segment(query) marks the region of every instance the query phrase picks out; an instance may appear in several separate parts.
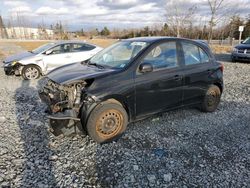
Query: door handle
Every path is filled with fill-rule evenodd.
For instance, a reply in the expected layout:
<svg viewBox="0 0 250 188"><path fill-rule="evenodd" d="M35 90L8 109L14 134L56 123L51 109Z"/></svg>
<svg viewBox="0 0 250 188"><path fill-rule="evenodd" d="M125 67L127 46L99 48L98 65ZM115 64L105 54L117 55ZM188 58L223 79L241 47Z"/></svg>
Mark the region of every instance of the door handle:
<svg viewBox="0 0 250 188"><path fill-rule="evenodd" d="M178 75L175 75L174 78L175 81L178 81L182 79L182 76Z"/></svg>
<svg viewBox="0 0 250 188"><path fill-rule="evenodd" d="M71 58L71 56L65 56L65 58Z"/></svg>

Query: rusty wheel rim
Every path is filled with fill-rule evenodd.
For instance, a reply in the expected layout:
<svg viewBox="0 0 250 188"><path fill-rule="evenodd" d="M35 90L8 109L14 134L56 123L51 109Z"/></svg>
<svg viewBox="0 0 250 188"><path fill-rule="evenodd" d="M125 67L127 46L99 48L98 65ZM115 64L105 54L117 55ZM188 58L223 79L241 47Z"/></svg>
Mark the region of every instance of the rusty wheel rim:
<svg viewBox="0 0 250 188"><path fill-rule="evenodd" d="M207 103L209 107L216 105L216 104L218 100L218 95L216 91L210 91L208 94L208 96Z"/></svg>
<svg viewBox="0 0 250 188"><path fill-rule="evenodd" d="M115 136L121 129L124 122L123 116L122 115L118 110L112 109L113 110L108 110L102 113L99 117L96 123L96 130L99 135L100 136L104 138L111 137Z"/></svg>

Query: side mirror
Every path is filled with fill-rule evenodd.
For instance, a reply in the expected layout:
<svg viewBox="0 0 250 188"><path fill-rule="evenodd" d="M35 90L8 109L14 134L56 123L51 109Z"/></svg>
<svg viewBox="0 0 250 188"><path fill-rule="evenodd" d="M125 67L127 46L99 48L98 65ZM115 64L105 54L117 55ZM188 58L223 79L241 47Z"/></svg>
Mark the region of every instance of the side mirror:
<svg viewBox="0 0 250 188"><path fill-rule="evenodd" d="M143 63L141 64L140 64L139 68L139 72L142 73L152 72L153 70L153 66L149 63Z"/></svg>
<svg viewBox="0 0 250 188"><path fill-rule="evenodd" d="M242 44L243 44L244 41L239 42Z"/></svg>
<svg viewBox="0 0 250 188"><path fill-rule="evenodd" d="M49 55L54 51L52 50L48 50L44 53L47 55Z"/></svg>

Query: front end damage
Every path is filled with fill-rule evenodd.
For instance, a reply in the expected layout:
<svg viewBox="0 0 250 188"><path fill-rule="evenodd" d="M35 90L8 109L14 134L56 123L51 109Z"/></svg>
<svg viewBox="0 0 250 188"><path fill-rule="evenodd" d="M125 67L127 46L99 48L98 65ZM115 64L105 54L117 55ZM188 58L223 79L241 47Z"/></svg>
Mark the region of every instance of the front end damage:
<svg viewBox="0 0 250 188"><path fill-rule="evenodd" d="M20 76L21 74L21 73L23 66L18 62L14 61L12 62L8 62L10 63L3 62L4 64L3 69L4 67L4 71L6 75L13 75Z"/></svg>
<svg viewBox="0 0 250 188"><path fill-rule="evenodd" d="M52 133L57 136L62 134L67 135L78 133L82 134L81 114L83 109L82 108L84 105L84 111L89 106L94 103L94 100L86 94L86 87L88 87L89 83L85 81L82 81L70 84L62 85L55 82L47 78L46 78L41 81L42 82L41 87L39 90L39 95L41 99L48 106L47 111L51 129Z"/></svg>

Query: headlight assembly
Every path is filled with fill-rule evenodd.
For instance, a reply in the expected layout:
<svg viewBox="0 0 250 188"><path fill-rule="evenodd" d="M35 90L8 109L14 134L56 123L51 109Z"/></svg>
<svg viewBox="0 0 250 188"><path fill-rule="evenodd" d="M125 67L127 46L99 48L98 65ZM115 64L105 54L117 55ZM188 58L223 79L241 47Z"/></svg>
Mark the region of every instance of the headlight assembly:
<svg viewBox="0 0 250 188"><path fill-rule="evenodd" d="M238 49L237 48L233 48L233 52L238 52Z"/></svg>
<svg viewBox="0 0 250 188"><path fill-rule="evenodd" d="M18 63L17 61L12 61L14 62L11 62L12 67L13 66Z"/></svg>

